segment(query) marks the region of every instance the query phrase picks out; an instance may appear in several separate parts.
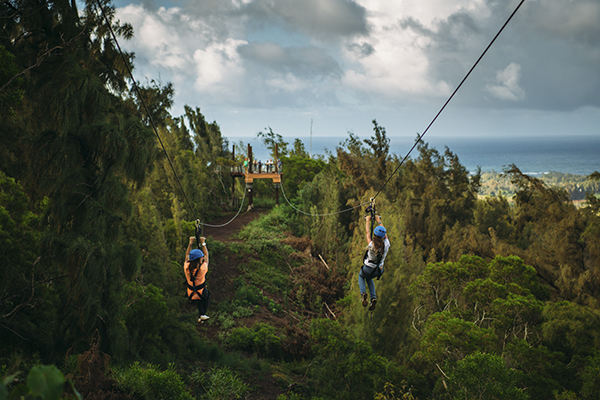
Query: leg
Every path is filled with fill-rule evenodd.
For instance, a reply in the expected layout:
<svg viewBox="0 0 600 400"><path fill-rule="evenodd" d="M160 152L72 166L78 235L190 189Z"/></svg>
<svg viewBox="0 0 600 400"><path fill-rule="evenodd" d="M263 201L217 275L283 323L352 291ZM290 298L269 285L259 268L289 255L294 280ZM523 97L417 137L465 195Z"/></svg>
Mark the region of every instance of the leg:
<svg viewBox="0 0 600 400"><path fill-rule="evenodd" d="M367 279L367 282L371 299L375 299L377 296L376 297L375 285L372 279Z"/></svg>
<svg viewBox="0 0 600 400"><path fill-rule="evenodd" d="M359 279L359 288L360 290L362 303L363 307L367 307L368 303L366 291L365 279L363 275L362 269L361 267L361 272L360 270L358 281Z"/></svg>
<svg viewBox="0 0 600 400"><path fill-rule="evenodd" d="M202 299L201 301L203 305L203 311L202 315L206 315L210 301L210 299L209 297L205 299Z"/></svg>
<svg viewBox="0 0 600 400"><path fill-rule="evenodd" d="M367 282L369 289L369 290L371 297L371 303L368 310L372 311L376 307L377 299L375 288L375 285L372 279L368 279Z"/></svg>
<svg viewBox="0 0 600 400"><path fill-rule="evenodd" d="M203 308L201 300L191 300L192 303L195 304L198 310L198 317L199 319L202 314L202 308ZM199 320L198 322L200 322Z"/></svg>
<svg viewBox="0 0 600 400"><path fill-rule="evenodd" d="M201 305L199 306L200 318L203 321L208 319L210 318L206 315L208 308L210 300L210 292L208 292L208 296L204 297L205 293L203 291L203 295L201 299L199 300ZM208 290L205 287L204 291Z"/></svg>
<svg viewBox="0 0 600 400"><path fill-rule="evenodd" d="M365 293L366 293L366 288L365 279L363 276L362 269L361 269L358 280L359 284L359 287L361 295Z"/></svg>

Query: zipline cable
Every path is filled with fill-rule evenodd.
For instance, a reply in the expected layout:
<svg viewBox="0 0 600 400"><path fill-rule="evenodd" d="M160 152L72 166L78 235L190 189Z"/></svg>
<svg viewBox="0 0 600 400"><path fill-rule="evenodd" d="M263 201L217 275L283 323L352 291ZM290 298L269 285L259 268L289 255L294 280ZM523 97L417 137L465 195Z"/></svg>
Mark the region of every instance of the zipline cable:
<svg viewBox="0 0 600 400"><path fill-rule="evenodd" d="M459 84L423 132L393 172L384 183L374 197L368 202L355 207L332 213L322 214L316 214L308 213L299 209L292 205L285 194L282 182L281 186L283 195L288 204L295 210L303 214L311 216L326 216L339 214L350 211L368 204L372 204L377 197L403 164L414 149L419 143L427 132L455 95L467 79L496 40L514 16L524 2L526 0L521 0L521 1L491 41Z"/></svg>
<svg viewBox="0 0 600 400"><path fill-rule="evenodd" d="M100 11L111 33L113 39L118 49L128 73L133 83L133 85L147 115L155 134L164 152L181 191L182 192L193 215L196 215L195 210L186 193L163 143L156 126L138 86L128 62L120 46L111 24L99 0L96 1L96 6Z"/></svg>
<svg viewBox="0 0 600 400"><path fill-rule="evenodd" d="M418 144L442 112L470 75L487 52L513 17L519 9L525 0L521 0L521 1L489 44L457 87L438 112L423 132L415 142L415 143L394 171L382 186L374 197L374 199L380 194L387 184L403 164L413 150Z"/></svg>
<svg viewBox="0 0 600 400"><path fill-rule="evenodd" d="M308 213L293 206L285 194L283 183L281 186L284 197L289 205L298 212L311 216L324 216L335 215L350 211L371 203L375 200L403 164L414 149L419 143L458 91L505 28L525 1L521 0L515 9L491 41L477 60L426 128L393 172L388 178L370 202L364 203L360 205L333 213L317 214ZM171 160L161 139L156 126L151 116L130 68L116 37L116 36L100 2L97 0L96 4L105 20L133 83L133 85L144 108L154 131L164 152L178 184L192 212L194 212L194 208L191 203L175 170ZM222 227L228 225L241 213L241 206L235 217L225 224L221 225L201 224L198 219L197 224L212 227Z"/></svg>
<svg viewBox="0 0 600 400"><path fill-rule="evenodd" d="M357 206L340 211L331 213L317 214L308 213L299 209L292 204L289 200L286 195L283 187L283 183L282 182L281 187L282 193L287 203L296 211L306 215L313 216L328 216L335 215L354 210L363 206L367 204L370 204L370 202L364 203Z"/></svg>
<svg viewBox="0 0 600 400"><path fill-rule="evenodd" d="M219 225L215 225L203 223L199 223L200 225L205 226L217 228L220 228L226 226L232 222L237 218L241 211L243 207L246 195L246 190L244 190L244 193L243 198L242 198L240 207L237 213L231 220L226 223Z"/></svg>
<svg viewBox="0 0 600 400"><path fill-rule="evenodd" d="M195 215L195 210L187 195L179 178L176 172L173 164L167 152L154 121L150 115L149 110L143 97L140 92L139 88L128 63L125 57L110 23L104 10L99 1L97 0L96 5L99 9L108 26L114 41L118 49L137 94L142 104L154 131L155 134L163 150L171 168L181 191L193 215ZM203 223L202 224L198 218L196 221L196 229L200 226L204 226L220 228L229 225L240 213L244 204L246 192L244 190L244 195L239 209L236 215L231 220L224 224L218 225L214 225Z"/></svg>

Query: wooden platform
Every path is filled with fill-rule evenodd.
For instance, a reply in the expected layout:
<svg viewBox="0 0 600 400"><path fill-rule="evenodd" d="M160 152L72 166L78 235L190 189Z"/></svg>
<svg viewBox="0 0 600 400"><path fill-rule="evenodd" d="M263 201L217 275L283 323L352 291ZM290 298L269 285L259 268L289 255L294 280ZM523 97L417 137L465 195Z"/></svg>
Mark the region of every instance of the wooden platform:
<svg viewBox="0 0 600 400"><path fill-rule="evenodd" d="M250 173L246 174L242 174L245 175L245 182L248 183L253 183L254 178L255 179L272 179L274 184L275 183L281 183L281 174L277 173Z"/></svg>

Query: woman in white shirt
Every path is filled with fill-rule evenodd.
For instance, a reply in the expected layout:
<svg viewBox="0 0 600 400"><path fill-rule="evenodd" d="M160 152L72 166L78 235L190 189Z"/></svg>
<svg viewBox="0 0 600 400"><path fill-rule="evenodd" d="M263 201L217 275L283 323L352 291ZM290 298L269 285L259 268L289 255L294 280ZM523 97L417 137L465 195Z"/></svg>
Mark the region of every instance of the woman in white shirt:
<svg viewBox="0 0 600 400"><path fill-rule="evenodd" d="M366 234L367 248L359 276L359 285L363 307L366 307L369 303L366 291L366 286L368 286L371 302L368 310L373 310L377 302L377 298L373 278L379 279L383 272L384 261L390 246L390 242L385 229L382 224L380 215L376 215L375 218L377 225L373 231L373 237L371 237L370 224L371 216L367 214L365 228Z"/></svg>

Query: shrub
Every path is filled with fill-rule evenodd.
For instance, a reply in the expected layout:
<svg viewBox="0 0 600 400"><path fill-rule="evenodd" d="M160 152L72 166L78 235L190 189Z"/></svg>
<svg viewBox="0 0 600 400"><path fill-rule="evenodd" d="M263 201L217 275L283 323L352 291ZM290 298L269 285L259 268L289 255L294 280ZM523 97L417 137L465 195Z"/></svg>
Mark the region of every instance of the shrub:
<svg viewBox="0 0 600 400"><path fill-rule="evenodd" d="M153 400L158 399L191 400L193 398L187 390L181 376L175 371L173 363L169 365L166 371L160 371L157 366L150 364L145 368L140 366L139 362L137 362L122 370L117 370L115 374L115 378L117 385L124 391L129 393L137 399Z"/></svg>
<svg viewBox="0 0 600 400"><path fill-rule="evenodd" d="M214 400L226 400L243 398L249 391L249 386L240 378L226 367L221 368L216 368L212 369L206 373L199 374L195 371L192 375L192 381L200 383L206 390L206 393L200 398Z"/></svg>
<svg viewBox="0 0 600 400"><path fill-rule="evenodd" d="M281 348L282 338L276 335L275 327L262 323L257 323L252 328L244 327L234 328L226 341L228 346L233 349L239 350L256 352L258 355L263 356L281 358Z"/></svg>
<svg viewBox="0 0 600 400"><path fill-rule="evenodd" d="M83 398L74 387L72 381L65 378L61 371L52 365L47 366L41 365L32 367L25 383L14 386L9 394L9 387L15 380L17 374L4 378L0 382L0 399L5 399L9 398L13 399L30 398L34 399L49 400L69 399L74 398L81 400ZM71 392L67 397L63 396L64 384L68 382Z"/></svg>
<svg viewBox="0 0 600 400"><path fill-rule="evenodd" d="M457 363L457 368L450 374L450 392L454 394L454 399L465 399L481 398L503 400L510 400L529 399L522 389L516 387L516 383L518 372L507 367L502 357L492 354L476 352L469 355Z"/></svg>

